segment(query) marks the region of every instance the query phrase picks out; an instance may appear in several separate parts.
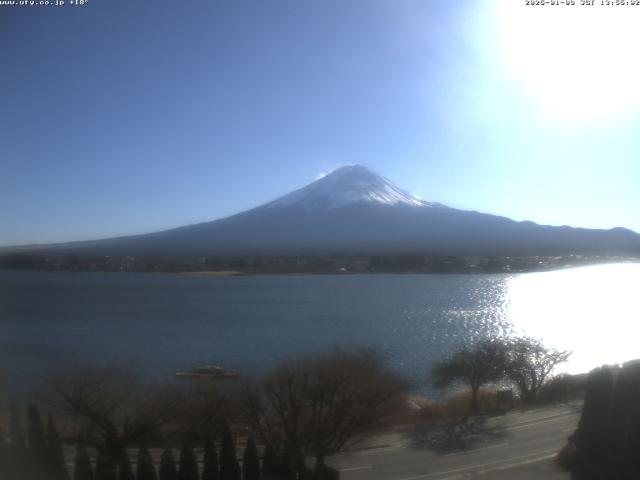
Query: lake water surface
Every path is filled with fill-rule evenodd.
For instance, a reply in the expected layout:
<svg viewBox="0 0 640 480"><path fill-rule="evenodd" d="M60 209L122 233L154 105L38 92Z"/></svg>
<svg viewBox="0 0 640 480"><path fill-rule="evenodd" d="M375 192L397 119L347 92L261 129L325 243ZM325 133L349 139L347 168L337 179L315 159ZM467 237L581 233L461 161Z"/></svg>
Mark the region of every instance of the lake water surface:
<svg viewBox="0 0 640 480"><path fill-rule="evenodd" d="M176 371L211 362L250 376L266 373L278 360L339 345L373 346L387 353L391 366L411 378L418 388L425 381L430 364L460 344L482 334L512 329L542 338L548 345L574 351L573 358L562 370L574 372L585 371L597 365L640 357L640 264L615 264L519 275L363 275L208 277L150 274L32 272L0 271L0 374L15 392L25 392L33 387L36 379L50 372L89 362L131 362L145 374L169 378Z"/></svg>

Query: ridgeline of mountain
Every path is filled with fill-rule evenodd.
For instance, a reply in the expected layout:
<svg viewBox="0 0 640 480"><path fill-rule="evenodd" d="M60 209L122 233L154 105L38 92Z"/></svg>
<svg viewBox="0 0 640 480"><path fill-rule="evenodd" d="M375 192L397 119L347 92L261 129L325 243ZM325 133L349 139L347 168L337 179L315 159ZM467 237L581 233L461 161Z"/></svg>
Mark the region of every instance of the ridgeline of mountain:
<svg viewBox="0 0 640 480"><path fill-rule="evenodd" d="M99 240L13 248L5 251L54 255L126 255L130 256L153 255L178 257L281 254L291 255L300 254L395 254L416 253L456 255L497 255L640 254L640 235L624 228L604 230L539 225L530 221L519 222L503 217L451 208L441 204L424 201L408 193L366 167L357 165L342 167L307 186L259 207L219 220L148 234Z"/></svg>

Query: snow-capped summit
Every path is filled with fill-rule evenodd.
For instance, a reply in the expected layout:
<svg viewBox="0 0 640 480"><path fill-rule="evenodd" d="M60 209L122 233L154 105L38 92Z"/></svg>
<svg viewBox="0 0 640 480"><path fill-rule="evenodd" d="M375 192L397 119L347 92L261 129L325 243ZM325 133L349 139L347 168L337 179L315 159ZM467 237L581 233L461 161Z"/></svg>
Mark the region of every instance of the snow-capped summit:
<svg viewBox="0 0 640 480"><path fill-rule="evenodd" d="M361 165L350 165L341 167L306 186L267 204L264 208L288 207L293 206L300 207L308 211L319 210L328 210L353 204L366 203L389 205L395 205L402 204L415 207L431 207L437 204L425 201L411 194L397 186L388 179Z"/></svg>

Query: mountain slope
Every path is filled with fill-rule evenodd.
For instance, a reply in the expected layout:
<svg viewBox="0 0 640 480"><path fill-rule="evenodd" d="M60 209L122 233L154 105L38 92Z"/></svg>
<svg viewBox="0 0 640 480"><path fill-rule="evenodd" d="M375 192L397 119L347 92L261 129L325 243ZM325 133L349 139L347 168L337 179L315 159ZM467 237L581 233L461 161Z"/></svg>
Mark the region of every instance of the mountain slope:
<svg viewBox="0 0 640 480"><path fill-rule="evenodd" d="M218 255L269 254L388 253L497 254L552 255L570 253L640 253L640 235L626 229L598 230L563 227L542 226L531 222L516 222L507 218L475 212L459 210L422 200L408 193L365 167L355 165L341 168L307 186L259 207L219 220L150 234L34 248L30 250L64 254L201 256Z"/></svg>

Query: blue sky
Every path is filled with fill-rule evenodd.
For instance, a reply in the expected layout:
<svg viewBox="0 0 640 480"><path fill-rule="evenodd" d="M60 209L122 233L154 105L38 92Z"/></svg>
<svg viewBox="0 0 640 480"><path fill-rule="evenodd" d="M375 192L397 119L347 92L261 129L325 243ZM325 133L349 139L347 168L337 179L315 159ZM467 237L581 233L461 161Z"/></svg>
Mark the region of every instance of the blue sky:
<svg viewBox="0 0 640 480"><path fill-rule="evenodd" d="M527 9L518 2L390 0L314 1L285 0L160 2L145 0L91 0L83 7L0 7L0 245L78 240L146 232L219 218L258 205L301 186L341 165L361 162L417 195L449 205L549 224L605 228L624 226L640 232L640 95L636 28L639 9L582 10Z"/></svg>

